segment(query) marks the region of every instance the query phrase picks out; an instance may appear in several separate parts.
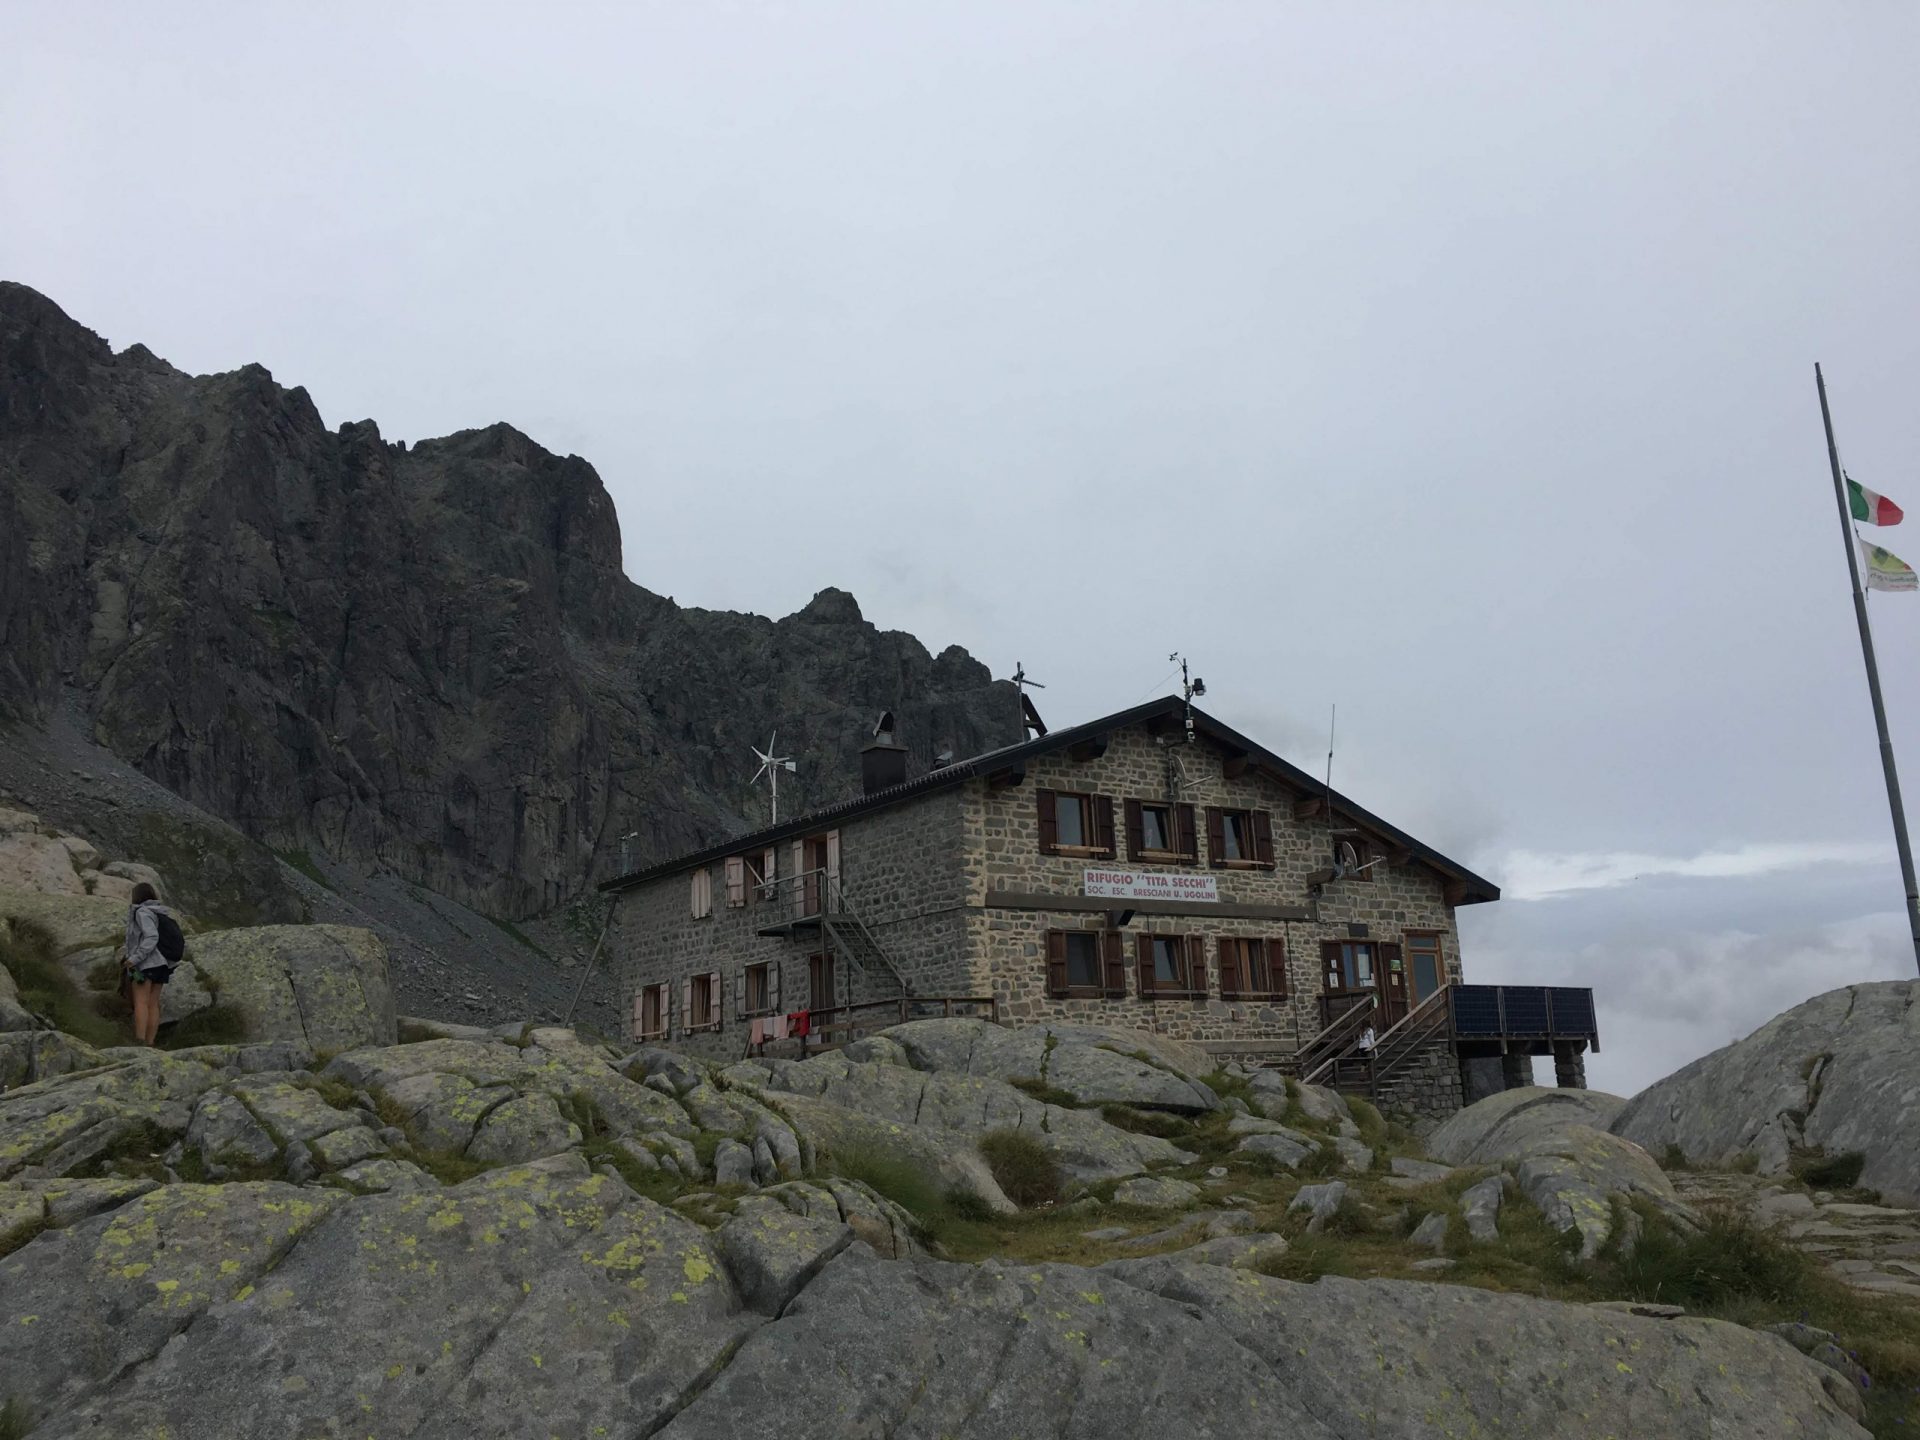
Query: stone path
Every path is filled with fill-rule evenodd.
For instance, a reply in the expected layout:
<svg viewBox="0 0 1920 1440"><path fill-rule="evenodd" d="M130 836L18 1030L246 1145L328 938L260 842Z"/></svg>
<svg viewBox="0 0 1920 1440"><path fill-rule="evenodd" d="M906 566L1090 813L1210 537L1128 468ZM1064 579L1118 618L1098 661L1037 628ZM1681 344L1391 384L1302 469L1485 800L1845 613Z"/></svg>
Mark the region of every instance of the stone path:
<svg viewBox="0 0 1920 1440"><path fill-rule="evenodd" d="M1835 1277L1858 1289L1920 1301L1920 1210L1844 1201L1825 1191L1805 1192L1786 1188L1763 1177L1734 1174L1678 1172L1670 1176L1682 1200L1690 1205L1730 1203L1743 1207L1822 1262Z"/></svg>

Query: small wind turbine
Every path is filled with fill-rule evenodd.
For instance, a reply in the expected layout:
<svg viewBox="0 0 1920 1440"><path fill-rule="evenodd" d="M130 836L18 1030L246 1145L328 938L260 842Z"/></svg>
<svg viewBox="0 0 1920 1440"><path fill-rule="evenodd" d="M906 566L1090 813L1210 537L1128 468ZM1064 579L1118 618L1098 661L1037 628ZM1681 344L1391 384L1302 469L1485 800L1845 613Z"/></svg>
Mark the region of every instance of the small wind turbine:
<svg viewBox="0 0 1920 1440"><path fill-rule="evenodd" d="M792 757L783 757L775 755L777 730L770 736L769 745L765 751L749 746L761 763L751 783L758 783L763 776L767 778L770 786L771 810L771 823L778 824L778 774L784 771L790 774L797 773L797 765Z"/></svg>

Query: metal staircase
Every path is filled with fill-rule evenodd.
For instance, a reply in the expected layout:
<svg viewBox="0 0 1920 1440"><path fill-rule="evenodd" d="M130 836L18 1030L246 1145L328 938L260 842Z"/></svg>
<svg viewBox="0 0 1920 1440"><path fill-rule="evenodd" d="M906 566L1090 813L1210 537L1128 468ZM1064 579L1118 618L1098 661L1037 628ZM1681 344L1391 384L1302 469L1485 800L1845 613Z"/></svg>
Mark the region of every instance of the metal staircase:
<svg viewBox="0 0 1920 1440"><path fill-rule="evenodd" d="M863 920L847 905L844 896L836 893L832 897L832 904L821 917L822 931L840 957L871 975L883 974L892 978L903 997L911 993L907 982Z"/></svg>

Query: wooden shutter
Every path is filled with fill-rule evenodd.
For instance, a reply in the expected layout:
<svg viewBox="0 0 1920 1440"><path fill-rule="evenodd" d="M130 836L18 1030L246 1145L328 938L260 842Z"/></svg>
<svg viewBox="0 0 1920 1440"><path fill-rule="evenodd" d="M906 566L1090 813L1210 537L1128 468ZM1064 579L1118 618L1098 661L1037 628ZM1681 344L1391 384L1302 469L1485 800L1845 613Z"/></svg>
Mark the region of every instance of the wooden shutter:
<svg viewBox="0 0 1920 1440"><path fill-rule="evenodd" d="M1223 811L1217 807L1207 807L1206 814L1207 838L1210 867L1217 868L1224 865L1224 822Z"/></svg>
<svg viewBox="0 0 1920 1440"><path fill-rule="evenodd" d="M1195 807L1189 803L1180 803L1173 807L1174 838L1176 850L1187 860L1196 862L1198 858Z"/></svg>
<svg viewBox="0 0 1920 1440"><path fill-rule="evenodd" d="M1056 793L1051 790L1041 789L1036 792L1038 812L1039 846L1041 853L1052 854L1058 852L1058 839Z"/></svg>
<svg viewBox="0 0 1920 1440"><path fill-rule="evenodd" d="M1271 814L1262 808L1251 811L1251 825L1253 836L1254 859L1260 865L1270 867L1274 866L1274 856Z"/></svg>
<svg viewBox="0 0 1920 1440"><path fill-rule="evenodd" d="M1205 994L1208 989L1207 968L1205 955L1204 940L1198 936L1189 938L1189 984L1196 993Z"/></svg>
<svg viewBox="0 0 1920 1440"><path fill-rule="evenodd" d="M1115 929L1102 933L1102 947L1104 978L1104 987L1109 997L1125 998L1125 951L1123 934Z"/></svg>
<svg viewBox="0 0 1920 1440"><path fill-rule="evenodd" d="M725 875L726 903L729 908L737 908L746 904L746 863L744 857L728 857L725 863Z"/></svg>
<svg viewBox="0 0 1920 1440"><path fill-rule="evenodd" d="M781 967L778 961L768 962L768 1006L773 1013L781 1013L781 990L780 979Z"/></svg>
<svg viewBox="0 0 1920 1440"><path fill-rule="evenodd" d="M645 988L643 987L634 992L632 1011L632 1033L635 1040L643 1038L645 1034L644 1009Z"/></svg>
<svg viewBox="0 0 1920 1440"><path fill-rule="evenodd" d="M746 970L744 966L740 971L736 972L734 978L734 1007L736 1018L742 1017L746 1014L748 1007L746 1003Z"/></svg>
<svg viewBox="0 0 1920 1440"><path fill-rule="evenodd" d="M1153 959L1153 937L1145 932L1136 936L1136 969L1137 993L1143 999L1150 997L1157 988Z"/></svg>
<svg viewBox="0 0 1920 1440"><path fill-rule="evenodd" d="M826 853L827 893L823 901L823 909L835 913L843 908L840 883L841 865L840 836L837 829L827 833L825 845Z"/></svg>
<svg viewBox="0 0 1920 1440"><path fill-rule="evenodd" d="M1124 820L1127 838L1128 858L1137 859L1144 848L1142 806L1138 799L1125 799L1124 804Z"/></svg>
<svg viewBox="0 0 1920 1440"><path fill-rule="evenodd" d="M1218 940L1220 991L1223 998L1241 994L1243 987L1238 940L1223 937Z"/></svg>
<svg viewBox="0 0 1920 1440"><path fill-rule="evenodd" d="M1104 795L1094 795L1091 799L1093 833L1091 837L1092 846L1100 853L1102 858L1114 858L1116 854L1115 845L1114 809L1112 797Z"/></svg>
<svg viewBox="0 0 1920 1440"><path fill-rule="evenodd" d="M724 1026L724 1008L723 1004L724 992L721 972L716 971L709 974L709 996L710 1006L709 1021L717 1028Z"/></svg>
<svg viewBox="0 0 1920 1440"><path fill-rule="evenodd" d="M1064 931L1052 930L1047 932L1046 955L1048 995L1058 998L1066 995L1068 986L1067 979L1066 937Z"/></svg>
<svg viewBox="0 0 1920 1440"><path fill-rule="evenodd" d="M1287 946L1284 938L1274 937L1266 940L1266 947L1272 994L1279 998L1286 998L1290 990L1287 968Z"/></svg>

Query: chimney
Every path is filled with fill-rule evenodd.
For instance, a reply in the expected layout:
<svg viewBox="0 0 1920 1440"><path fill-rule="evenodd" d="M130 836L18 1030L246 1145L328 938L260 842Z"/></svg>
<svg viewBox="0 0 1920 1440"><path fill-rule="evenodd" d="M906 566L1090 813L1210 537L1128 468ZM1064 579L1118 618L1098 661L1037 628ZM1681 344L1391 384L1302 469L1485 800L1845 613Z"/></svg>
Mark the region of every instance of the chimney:
<svg viewBox="0 0 1920 1440"><path fill-rule="evenodd" d="M907 778L907 748L894 741L894 714L890 709L880 716L873 729L873 739L860 751L863 794L869 795L904 782Z"/></svg>

